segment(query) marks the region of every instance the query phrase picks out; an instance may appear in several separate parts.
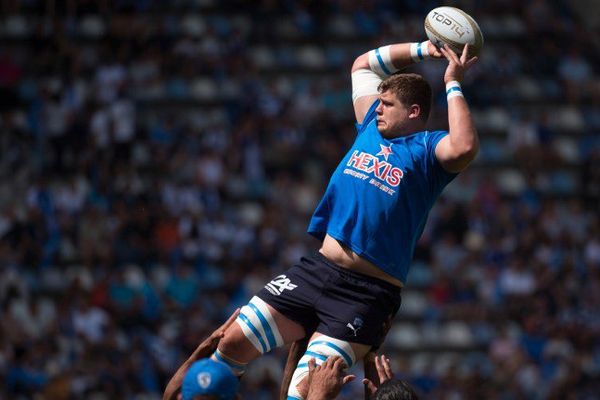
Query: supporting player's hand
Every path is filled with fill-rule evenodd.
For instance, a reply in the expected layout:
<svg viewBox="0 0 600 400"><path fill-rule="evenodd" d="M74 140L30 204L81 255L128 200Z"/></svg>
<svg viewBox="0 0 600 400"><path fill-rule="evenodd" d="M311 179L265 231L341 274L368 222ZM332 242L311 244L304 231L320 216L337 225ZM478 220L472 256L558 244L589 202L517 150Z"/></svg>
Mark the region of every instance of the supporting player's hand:
<svg viewBox="0 0 600 400"><path fill-rule="evenodd" d="M460 57L446 43L440 50L449 63L444 75L444 82L447 83L451 81L456 81L461 82L463 78L465 71L471 67L478 59L476 56L472 57L469 57L469 45L465 44L463 51Z"/></svg>
<svg viewBox="0 0 600 400"><path fill-rule="evenodd" d="M333 399L338 395L341 390L342 386L350 382L355 379L355 375L345 375L347 367L342 358L337 356L330 356L321 366L317 366L314 359L309 360L309 374L307 380L309 384L308 394L306 400L326 400Z"/></svg>
<svg viewBox="0 0 600 400"><path fill-rule="evenodd" d="M393 372L390 365L390 360L383 355L379 356L375 356L374 358L378 376L379 382L376 384L371 380L367 378L363 379L362 383L366 386L369 396L373 396L381 384L393 378Z"/></svg>
<svg viewBox="0 0 600 400"><path fill-rule="evenodd" d="M235 320L240 313L240 309L238 307L224 324L217 329L197 347L193 354L197 360L208 357L212 355L216 349L220 341L224 336L226 331L230 325L232 325Z"/></svg>

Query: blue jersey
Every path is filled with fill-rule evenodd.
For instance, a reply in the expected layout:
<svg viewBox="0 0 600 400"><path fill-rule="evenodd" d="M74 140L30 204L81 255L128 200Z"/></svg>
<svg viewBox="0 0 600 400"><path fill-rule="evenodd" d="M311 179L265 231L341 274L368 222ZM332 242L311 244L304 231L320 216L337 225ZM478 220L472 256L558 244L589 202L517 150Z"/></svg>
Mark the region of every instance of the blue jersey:
<svg viewBox="0 0 600 400"><path fill-rule="evenodd" d="M443 131L424 131L405 136L389 139L382 137L377 128L375 109L380 101L376 101L369 110L362 124L357 124L358 135L352 147L335 170L327 188L311 219L308 232L322 240L328 234L393 277L405 282L416 244L422 233L429 211L445 186L457 175L444 170L435 155L436 144L449 132Z"/></svg>

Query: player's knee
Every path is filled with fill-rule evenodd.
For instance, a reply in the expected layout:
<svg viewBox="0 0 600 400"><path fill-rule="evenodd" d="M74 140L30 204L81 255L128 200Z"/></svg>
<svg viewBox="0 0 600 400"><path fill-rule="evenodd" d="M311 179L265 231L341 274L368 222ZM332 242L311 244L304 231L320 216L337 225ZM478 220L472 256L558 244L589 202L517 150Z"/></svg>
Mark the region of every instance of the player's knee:
<svg viewBox="0 0 600 400"><path fill-rule="evenodd" d="M212 354L211 358L216 361L219 361L228 365L231 370L235 375L239 377L243 375L246 370L247 362L242 362L233 358L229 353L220 349L218 349Z"/></svg>

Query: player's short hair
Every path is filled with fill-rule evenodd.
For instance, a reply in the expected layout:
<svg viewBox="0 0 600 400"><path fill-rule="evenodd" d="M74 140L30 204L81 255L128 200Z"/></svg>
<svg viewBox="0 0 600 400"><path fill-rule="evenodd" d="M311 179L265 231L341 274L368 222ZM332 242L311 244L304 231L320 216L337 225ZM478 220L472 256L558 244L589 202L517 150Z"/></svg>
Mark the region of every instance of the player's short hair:
<svg viewBox="0 0 600 400"><path fill-rule="evenodd" d="M418 397L414 390L406 382L396 379L391 379L381 384L375 394L374 399L377 400L418 400Z"/></svg>
<svg viewBox="0 0 600 400"><path fill-rule="evenodd" d="M430 85L421 75L412 73L401 73L389 76L379 84L378 89L380 93L389 91L395 94L398 99L406 106L414 104L418 104L421 110L420 117L426 123L430 113L432 98L432 90Z"/></svg>

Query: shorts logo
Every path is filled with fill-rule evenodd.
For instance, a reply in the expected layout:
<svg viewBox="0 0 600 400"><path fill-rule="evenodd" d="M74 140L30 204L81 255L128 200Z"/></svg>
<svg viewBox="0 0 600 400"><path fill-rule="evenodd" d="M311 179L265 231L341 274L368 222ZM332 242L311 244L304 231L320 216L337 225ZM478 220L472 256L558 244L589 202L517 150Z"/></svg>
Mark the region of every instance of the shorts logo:
<svg viewBox="0 0 600 400"><path fill-rule="evenodd" d="M265 284L265 288L272 294L278 296L285 290L290 290L296 289L297 285L291 283L290 279L283 275L279 275L266 285Z"/></svg>
<svg viewBox="0 0 600 400"><path fill-rule="evenodd" d="M351 325L351 323L346 324L348 325L346 326L351 329L353 331L355 338L357 335L358 330L362 327L363 323L363 321L361 318L357 317L356 317Z"/></svg>
<svg viewBox="0 0 600 400"><path fill-rule="evenodd" d="M200 387L204 389L208 388L210 386L211 380L211 376L209 373L203 372L204 373L200 373L197 377L197 381Z"/></svg>

